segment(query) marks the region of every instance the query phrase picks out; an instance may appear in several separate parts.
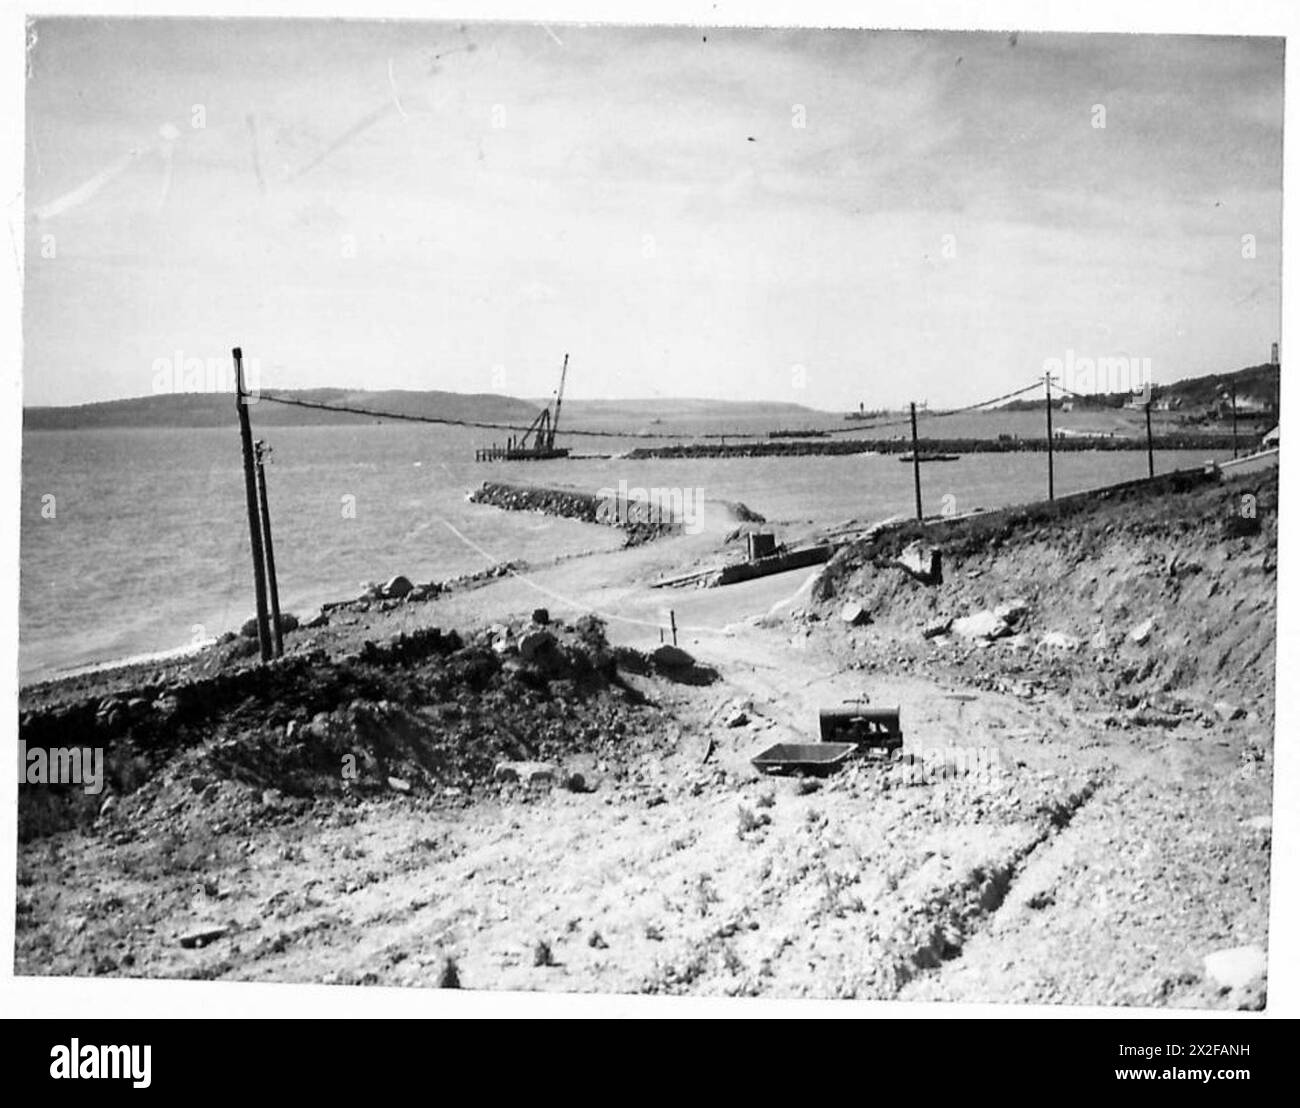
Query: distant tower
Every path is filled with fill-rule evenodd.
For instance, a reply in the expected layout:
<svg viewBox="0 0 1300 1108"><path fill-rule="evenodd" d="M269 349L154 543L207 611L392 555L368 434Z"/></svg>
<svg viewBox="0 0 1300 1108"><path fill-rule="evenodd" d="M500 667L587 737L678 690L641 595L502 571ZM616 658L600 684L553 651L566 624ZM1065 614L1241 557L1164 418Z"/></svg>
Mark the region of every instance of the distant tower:
<svg viewBox="0 0 1300 1108"><path fill-rule="evenodd" d="M1279 347L1277 342L1273 342L1271 346L1271 352L1270 365L1275 366L1280 365L1279 352Z"/></svg>

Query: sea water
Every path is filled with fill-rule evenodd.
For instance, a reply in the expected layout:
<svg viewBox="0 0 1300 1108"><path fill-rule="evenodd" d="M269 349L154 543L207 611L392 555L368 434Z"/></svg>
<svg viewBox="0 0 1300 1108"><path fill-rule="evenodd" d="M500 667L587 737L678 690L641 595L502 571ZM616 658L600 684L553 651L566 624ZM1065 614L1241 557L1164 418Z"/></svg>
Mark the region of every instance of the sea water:
<svg viewBox="0 0 1300 1108"><path fill-rule="evenodd" d="M404 423L359 423L309 427L266 426L254 432L273 448L266 469L282 610L305 614L323 601L357 595L363 583L402 574L415 581L442 580L508 560L538 561L621 546L621 534L612 528L470 504L465 496L487 478L565 484L589 491L619 486L702 489L705 498L741 501L776 523L871 521L914 512L912 468L891 455L863 455L630 461L618 456L529 463L475 463L474 449L491 444L494 432ZM187 647L237 627L253 613L251 563L239 437L231 428L52 431L24 434L20 574L20 677L26 683L89 664ZM966 455L957 462L922 465L926 513L998 506L1046 496L1046 455L1040 452ZM1061 493L1146 475L1144 451L1057 453L1056 490ZM1210 452L1157 452L1157 471L1203 464ZM620 454L644 440L572 439L575 449Z"/></svg>

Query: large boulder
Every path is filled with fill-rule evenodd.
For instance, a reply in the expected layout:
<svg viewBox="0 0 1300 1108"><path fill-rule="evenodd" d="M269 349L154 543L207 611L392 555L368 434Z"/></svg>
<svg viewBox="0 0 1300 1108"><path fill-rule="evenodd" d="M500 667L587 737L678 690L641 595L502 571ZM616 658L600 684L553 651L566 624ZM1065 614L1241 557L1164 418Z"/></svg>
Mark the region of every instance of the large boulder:
<svg viewBox="0 0 1300 1108"><path fill-rule="evenodd" d="M1072 652L1078 650L1081 645L1081 639L1067 633L1059 631L1048 631L1040 641L1040 646L1049 649L1057 649Z"/></svg>
<svg viewBox="0 0 1300 1108"><path fill-rule="evenodd" d="M953 622L952 617L940 617L926 623L922 629L922 638L929 639L945 635L951 630Z"/></svg>
<svg viewBox="0 0 1300 1108"><path fill-rule="evenodd" d="M925 584L932 585L942 584L942 561L940 551L917 540L905 547L894 563L902 568L917 580Z"/></svg>
<svg viewBox="0 0 1300 1108"><path fill-rule="evenodd" d="M728 707L725 717L725 726L732 728L743 726L750 721L750 713L753 709L752 701L744 700L735 700Z"/></svg>
<svg viewBox="0 0 1300 1108"><path fill-rule="evenodd" d="M515 762L505 761L497 764L494 770L493 779L498 782L509 783L519 782L529 786L554 784L561 776L558 767L550 763L536 762Z"/></svg>
<svg viewBox="0 0 1300 1108"><path fill-rule="evenodd" d="M1150 638L1154 628L1154 618L1148 618L1135 626L1129 631L1128 636L1129 641L1137 645L1144 645Z"/></svg>
<svg viewBox="0 0 1300 1108"><path fill-rule="evenodd" d="M379 591L381 597L385 599L403 599L413 590L412 582L406 577L402 575L396 575L383 584Z"/></svg>
<svg viewBox="0 0 1300 1108"><path fill-rule="evenodd" d="M550 631L535 629L525 633L518 639L518 650L521 657L527 661L539 660L550 654L556 648L556 639Z"/></svg>
<svg viewBox="0 0 1300 1108"><path fill-rule="evenodd" d="M840 619L849 626L858 626L869 622L869 614L860 604L850 601L843 606L840 613Z"/></svg>
<svg viewBox="0 0 1300 1108"><path fill-rule="evenodd" d="M1029 602L1020 598L1014 598L997 605L993 610L993 614L1000 619L1010 624L1016 622L1029 613Z"/></svg>
<svg viewBox="0 0 1300 1108"><path fill-rule="evenodd" d="M653 662L658 668L666 670L687 670L692 668L695 662L692 656L684 650L674 645L664 644L655 649L651 656Z"/></svg>
<svg viewBox="0 0 1300 1108"><path fill-rule="evenodd" d="M292 613L281 613L279 623L281 633L287 633L297 629L299 625L298 617ZM240 634L246 638L258 638L258 625L256 617L251 617L241 627ZM268 627L271 622L268 617Z"/></svg>
<svg viewBox="0 0 1300 1108"><path fill-rule="evenodd" d="M991 640L1006 636L1010 630L1008 623L994 612L987 610L953 620L951 627L952 632L963 638Z"/></svg>
<svg viewBox="0 0 1300 1108"><path fill-rule="evenodd" d="M1240 706L1227 701L1220 700L1214 702L1213 707L1215 713L1222 722L1229 722L1244 718L1247 714L1246 710Z"/></svg>

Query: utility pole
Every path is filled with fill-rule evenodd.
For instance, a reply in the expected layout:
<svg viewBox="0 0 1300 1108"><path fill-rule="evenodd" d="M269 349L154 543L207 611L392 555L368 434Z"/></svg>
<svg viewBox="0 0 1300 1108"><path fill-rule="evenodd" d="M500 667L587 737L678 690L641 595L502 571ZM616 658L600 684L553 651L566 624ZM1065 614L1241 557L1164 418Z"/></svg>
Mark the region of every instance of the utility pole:
<svg viewBox="0 0 1300 1108"><path fill-rule="evenodd" d="M264 547L267 584L269 596L272 638L275 657L283 656L282 632L277 580L264 466L264 458L271 450L261 439L254 443L257 482L259 495L261 523Z"/></svg>
<svg viewBox="0 0 1300 1108"><path fill-rule="evenodd" d="M1234 378L1230 384L1231 392L1232 417L1233 439L1233 454L1235 460L1238 456L1238 419L1236 385Z"/></svg>
<svg viewBox="0 0 1300 1108"><path fill-rule="evenodd" d="M1220 387L1218 394L1221 403L1225 398L1230 400L1232 415L1233 459L1237 459L1239 451L1238 436L1238 419L1236 389L1236 383L1233 379L1226 388ZM1219 411L1221 417L1221 405Z"/></svg>
<svg viewBox="0 0 1300 1108"><path fill-rule="evenodd" d="M1050 373L1044 373L1046 401L1047 449L1048 461L1048 484L1049 500L1054 500L1054 469L1051 397L1050 386L1051 382Z"/></svg>
<svg viewBox="0 0 1300 1108"><path fill-rule="evenodd" d="M918 522L923 520L923 514L920 469L920 460L915 401L910 404L912 448L914 477L916 518Z"/></svg>
<svg viewBox="0 0 1300 1108"><path fill-rule="evenodd" d="M1149 397L1145 406L1145 413L1147 444L1148 464L1148 474L1149 478L1155 477L1152 437L1151 410L1151 400Z"/></svg>
<svg viewBox="0 0 1300 1108"><path fill-rule="evenodd" d="M272 658L272 646L268 621L266 587L264 572L264 554L260 527L255 460L249 419L245 398L241 348L237 347L232 350L236 376L236 404L240 428L250 538L254 567L254 579L258 635L261 659L264 663Z"/></svg>

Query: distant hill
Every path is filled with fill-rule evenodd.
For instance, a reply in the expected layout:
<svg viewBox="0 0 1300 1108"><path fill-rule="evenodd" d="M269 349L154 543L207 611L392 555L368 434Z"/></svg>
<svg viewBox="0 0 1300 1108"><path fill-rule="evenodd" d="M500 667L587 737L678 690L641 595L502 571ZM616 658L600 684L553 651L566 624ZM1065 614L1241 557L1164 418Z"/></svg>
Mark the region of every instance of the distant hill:
<svg viewBox="0 0 1300 1108"><path fill-rule="evenodd" d="M1210 406L1218 402L1220 390L1235 382L1238 398L1249 397L1270 401L1276 409L1279 403L1280 383L1280 365L1262 364L1245 368L1231 373L1205 376L1181 380L1169 386L1157 386L1153 391L1156 397L1181 397L1183 407Z"/></svg>
<svg viewBox="0 0 1300 1108"><path fill-rule="evenodd" d="M627 415L635 418L654 417L678 417L696 415L712 417L719 416L813 415L824 414L800 404L770 401L737 401L700 398L565 399L564 410L605 417L610 416ZM547 401L536 401L540 405Z"/></svg>
<svg viewBox="0 0 1300 1108"><path fill-rule="evenodd" d="M1248 399L1268 402L1274 411L1278 410L1280 398L1280 366L1272 364L1260 364L1235 371L1183 379L1168 385L1153 385L1152 398L1158 402L1167 401L1173 408L1189 415L1216 406L1220 403L1220 392L1235 383L1239 403ZM1124 392L1069 397L1077 410L1098 410L1122 408L1133 400L1133 394ZM1016 400L1001 406L1002 410L1029 410L1042 407L1041 390L1039 396ZM1058 403L1067 398L1059 397Z"/></svg>
<svg viewBox="0 0 1300 1108"><path fill-rule="evenodd" d="M795 403L759 401L735 401L699 398L570 399L566 398L563 405L562 425L575 423L608 426L629 423L649 426L658 423L670 424L675 428L689 427L698 422L769 420L779 422L789 420L826 419L826 414Z"/></svg>
<svg viewBox="0 0 1300 1108"><path fill-rule="evenodd" d="M98 428L229 427L236 420L232 393L170 393L67 407L30 407L23 410L26 430L68 430ZM494 394L467 394L439 391L314 389L310 390L277 390L278 395L310 402L405 414L500 423L528 424L547 401L531 401ZM565 399L561 424L591 420L603 424L629 421L647 423L670 419L675 424L701 420L758 418L780 420L820 415L812 409L794 403L673 398L616 400ZM321 425L365 421L367 417L258 401L252 407L254 421L264 426Z"/></svg>
<svg viewBox="0 0 1300 1108"><path fill-rule="evenodd" d="M66 407L33 407L24 409L24 430L65 430L99 428L229 427L236 422L234 399L231 393L180 393L149 396ZM348 406L406 414L492 422L528 423L537 415L538 407L521 399L493 394L466 394L440 391L314 389L308 390L277 390L278 395L318 403ZM314 425L365 422L368 417L278 404L262 400L250 406L256 424L277 426Z"/></svg>

